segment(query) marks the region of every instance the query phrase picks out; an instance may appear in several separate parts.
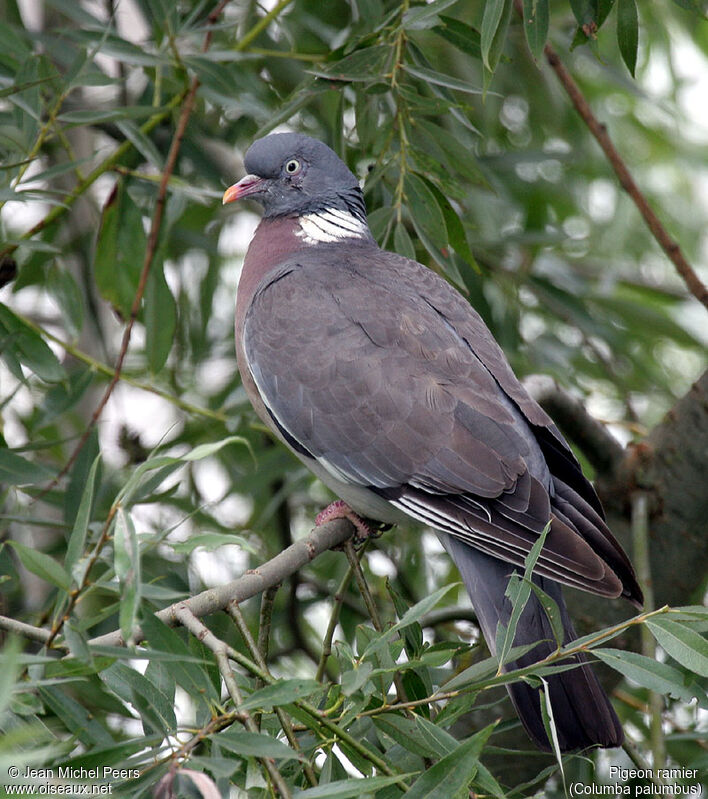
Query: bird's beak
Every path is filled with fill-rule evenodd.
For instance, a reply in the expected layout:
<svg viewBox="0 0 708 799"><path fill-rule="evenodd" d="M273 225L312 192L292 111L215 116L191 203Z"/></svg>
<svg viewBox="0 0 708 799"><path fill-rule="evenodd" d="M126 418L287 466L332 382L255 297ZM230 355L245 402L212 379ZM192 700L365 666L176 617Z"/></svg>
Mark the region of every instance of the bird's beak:
<svg viewBox="0 0 708 799"><path fill-rule="evenodd" d="M258 193L263 186L264 181L260 176L248 174L235 184L229 187L225 192L222 199L222 204L227 204L248 196Z"/></svg>

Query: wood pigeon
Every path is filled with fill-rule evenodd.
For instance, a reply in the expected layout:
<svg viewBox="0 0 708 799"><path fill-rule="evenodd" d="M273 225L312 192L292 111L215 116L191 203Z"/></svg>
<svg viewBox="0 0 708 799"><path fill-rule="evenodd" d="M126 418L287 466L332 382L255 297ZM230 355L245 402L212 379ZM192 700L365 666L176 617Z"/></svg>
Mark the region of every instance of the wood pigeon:
<svg viewBox="0 0 708 799"><path fill-rule="evenodd" d="M490 650L495 653L497 623L508 624L512 605L505 592L511 572L523 570L524 559L550 521L549 531L532 578L561 608L565 644L576 637L562 597L559 582L607 597L623 596L640 607L642 594L630 561L606 525L598 497L558 429L515 377L504 355L479 315L446 281L421 264L379 248L368 227L364 199L356 177L327 145L304 135L281 132L255 141L244 157L248 174L224 193L223 203L249 197L262 205L265 211L247 252L237 293L236 348L242 382L259 417L341 500L324 518L352 514L386 523L397 523L409 516L433 528L460 571ZM574 658L581 666L546 677L561 750L620 746L624 732L610 703L584 658ZM518 623L514 645L539 644L506 667L519 669L557 650L552 628L537 596L533 592ZM521 682L508 687L515 707L529 735L542 749L550 749L542 717L539 690Z"/></svg>

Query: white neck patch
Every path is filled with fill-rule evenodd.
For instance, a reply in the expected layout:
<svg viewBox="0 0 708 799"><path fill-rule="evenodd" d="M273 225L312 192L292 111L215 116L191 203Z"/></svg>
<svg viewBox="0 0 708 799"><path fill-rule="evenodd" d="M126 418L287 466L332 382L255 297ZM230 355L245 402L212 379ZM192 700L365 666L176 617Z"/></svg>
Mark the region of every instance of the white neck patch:
<svg viewBox="0 0 708 799"><path fill-rule="evenodd" d="M299 218L299 229L296 234L308 244L325 243L330 243L350 238L370 238L367 224L348 212L333 208L328 208L322 211L304 215Z"/></svg>

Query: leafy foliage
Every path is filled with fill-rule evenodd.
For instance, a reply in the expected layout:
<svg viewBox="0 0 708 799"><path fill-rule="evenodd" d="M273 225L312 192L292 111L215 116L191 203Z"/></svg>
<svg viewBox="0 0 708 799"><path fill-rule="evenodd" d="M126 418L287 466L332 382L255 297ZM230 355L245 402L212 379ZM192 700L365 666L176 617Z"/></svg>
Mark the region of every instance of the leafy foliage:
<svg viewBox="0 0 708 799"><path fill-rule="evenodd" d="M3 0L0 33L0 273L9 283L0 289L0 455L3 612L45 631L44 647L8 638L0 674L0 773L9 766L96 768L117 793L138 798L160 790L205 795L269 796L275 768L294 796L315 797L466 795L469 789L491 796L554 794L553 764L523 750L512 756L527 767L501 774L489 761L513 720L460 731L462 714L489 703L496 718L510 713L490 689L513 679L540 680L562 658L520 674L497 674L498 665L460 642L460 625L434 623L435 604L459 616L458 590L434 589L453 582L449 565L416 530L383 537L364 562L365 576L386 628L374 631L341 554L327 553L281 588L272 606L244 603L245 623L261 633L255 650L222 614L205 620L238 665L227 697L215 653L184 629L169 629L152 612L273 557L306 527L326 495L256 422L238 380L232 345L232 306L239 258L247 243L246 223L218 207L223 187L241 173L238 157L253 139L284 125L324 138L364 179L371 226L381 245L425 262L466 293L504 347L518 374L547 371L594 403L629 436L642 434L681 395L701 368L705 343L691 317L683 286L665 262L567 102L540 68L549 34L628 158L639 180L690 257L701 253L705 224L693 175L707 160L685 125L668 126L657 105L677 110L678 80L658 104L645 87L651 65L675 56L674 29L705 54L708 40L697 32L698 3L652 9L652 20L638 16L634 0L611 2L524 0L520 19L511 0L480 3L282 0L267 11L255 2L231 3L216 21L207 3L141 0L128 9L50 0L34 15L14 0ZM662 693L681 718L665 741L673 762L689 767L701 757L693 706L705 707L705 612L687 608L650 616L645 623L666 655L665 662L605 646L635 622L597 633L578 643L626 677L620 714L641 742L650 739L643 708L650 690ZM61 474L111 378L146 262L149 268L120 381L66 475ZM176 125L195 79L199 85L174 169L167 168ZM151 239L163 173L169 177L162 225ZM91 639L119 628L128 647L91 645ZM579 756L565 763L566 777L587 772ZM321 643L327 626L335 634L331 654Z"/></svg>

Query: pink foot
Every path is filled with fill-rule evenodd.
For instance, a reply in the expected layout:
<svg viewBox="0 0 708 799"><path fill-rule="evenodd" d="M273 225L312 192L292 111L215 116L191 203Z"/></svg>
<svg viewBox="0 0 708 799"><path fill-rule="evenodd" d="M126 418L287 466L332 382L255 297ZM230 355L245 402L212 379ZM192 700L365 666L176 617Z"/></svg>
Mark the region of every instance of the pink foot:
<svg viewBox="0 0 708 799"><path fill-rule="evenodd" d="M375 537L378 535L368 523L352 510L350 506L342 500L338 500L333 502L316 515L315 522L316 526L320 526L330 521L343 518L347 519L354 525L356 532L354 539L355 545L359 545L371 537Z"/></svg>

